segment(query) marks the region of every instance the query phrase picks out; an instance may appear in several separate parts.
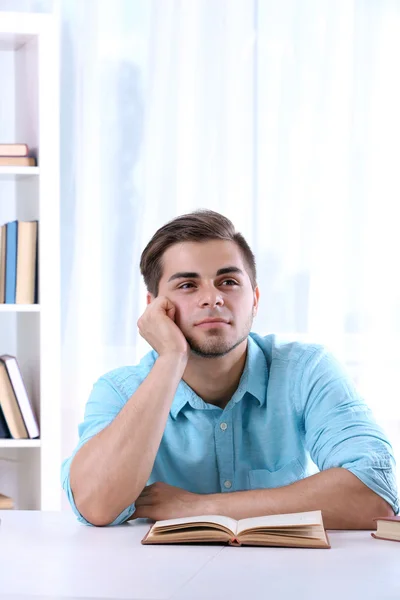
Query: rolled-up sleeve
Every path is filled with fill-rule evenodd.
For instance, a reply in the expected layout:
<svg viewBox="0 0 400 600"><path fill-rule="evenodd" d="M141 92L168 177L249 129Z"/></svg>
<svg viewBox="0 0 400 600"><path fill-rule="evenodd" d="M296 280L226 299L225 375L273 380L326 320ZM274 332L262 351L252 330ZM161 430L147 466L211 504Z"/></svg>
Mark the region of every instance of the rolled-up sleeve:
<svg viewBox="0 0 400 600"><path fill-rule="evenodd" d="M396 465L392 447L383 430L376 422L370 409L358 393L352 380L338 360L327 349L318 346L306 357L301 373L300 394L303 404L305 442L312 459L321 471L338 466L346 468L359 478L362 482L388 502L393 508L395 514L399 514L399 503L396 476Z"/></svg>
<svg viewBox="0 0 400 600"><path fill-rule="evenodd" d="M102 377L94 384L85 408L84 420L78 427L79 441L71 456L63 461L61 468L61 482L72 509L79 521L87 525L93 525L81 515L76 506L70 484L70 466L75 455L82 446L90 439L97 434L111 423L123 407L125 403L124 399L109 379ZM125 521L135 511L135 505L133 503L125 509L110 525L117 525Z"/></svg>

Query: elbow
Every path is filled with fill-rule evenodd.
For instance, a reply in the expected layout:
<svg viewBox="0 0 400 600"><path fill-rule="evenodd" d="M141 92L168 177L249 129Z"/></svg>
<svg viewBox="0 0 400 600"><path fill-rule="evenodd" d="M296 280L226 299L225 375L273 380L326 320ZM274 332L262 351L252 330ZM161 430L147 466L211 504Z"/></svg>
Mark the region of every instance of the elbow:
<svg viewBox="0 0 400 600"><path fill-rule="evenodd" d="M105 512L99 502L94 500L93 498L78 486L71 484L71 490L73 497L75 506L78 512L88 524L98 527L109 525L112 521Z"/></svg>
<svg viewBox="0 0 400 600"><path fill-rule="evenodd" d="M79 514L89 524L96 527L103 527L112 525L125 508L111 505L109 500L98 491L90 490L87 486L74 484L71 478L71 490L75 506ZM134 512L134 508L132 512L125 520L129 520Z"/></svg>
<svg viewBox="0 0 400 600"><path fill-rule="evenodd" d="M117 515L112 514L100 494L96 494L92 492L84 486L80 486L74 485L71 481L71 489L77 511L89 524L98 527L103 527L111 524L115 519Z"/></svg>
<svg viewBox="0 0 400 600"><path fill-rule="evenodd" d="M380 496L374 492L372 492L369 498L369 502L365 503L362 518L363 516L364 526L359 528L365 529L369 529L376 530L376 518L382 518L391 517L395 515L394 511L391 505L385 500Z"/></svg>
<svg viewBox="0 0 400 600"><path fill-rule="evenodd" d="M135 501L140 492L133 494L135 500L128 497L124 500L123 493L125 490L118 491L117 487L110 482L105 485L99 477L94 477L92 473L84 468L84 464L75 457L71 464L69 480L72 499L78 513L91 525L98 527L104 527L113 524L120 515Z"/></svg>
<svg viewBox="0 0 400 600"><path fill-rule="evenodd" d="M91 525L98 527L102 527L110 525L114 521L116 517L106 510L103 504L89 495L81 495L71 487L74 498L75 505L80 515Z"/></svg>
<svg viewBox="0 0 400 600"><path fill-rule="evenodd" d="M113 519L112 519L107 516L100 513L97 513L93 512L93 514L89 513L87 517L84 517L89 523L90 524L96 527L105 527L110 525L113 521Z"/></svg>
<svg viewBox="0 0 400 600"><path fill-rule="evenodd" d="M374 514L373 518L384 518L391 517L395 516L395 513L391 505L385 500L381 497L377 495L377 502L376 506L374 510Z"/></svg>
<svg viewBox="0 0 400 600"><path fill-rule="evenodd" d="M86 520L89 524L98 527L104 527L108 526L113 525L118 516L121 515L121 511L117 513L113 512L113 513L102 510L102 507L97 507L91 506L86 509L85 512L81 512L79 508L80 513ZM133 509L128 515L128 516L120 520L117 524L121 524L131 519L136 509Z"/></svg>
<svg viewBox="0 0 400 600"><path fill-rule="evenodd" d="M73 460L71 465L70 474L70 488L74 505L81 517L91 525L98 527L106 526L112 523L113 519L111 514L107 514L106 505L99 490L94 489L90 482L90 478L82 477L76 460Z"/></svg>

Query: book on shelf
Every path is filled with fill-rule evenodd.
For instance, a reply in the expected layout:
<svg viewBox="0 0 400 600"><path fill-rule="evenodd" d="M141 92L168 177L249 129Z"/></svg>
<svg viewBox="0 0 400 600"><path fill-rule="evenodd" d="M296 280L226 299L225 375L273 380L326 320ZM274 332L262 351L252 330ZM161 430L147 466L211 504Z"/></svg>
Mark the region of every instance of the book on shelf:
<svg viewBox="0 0 400 600"><path fill-rule="evenodd" d="M0 304L33 304L37 302L38 290L38 220L32 221L12 221L1 227L0 234Z"/></svg>
<svg viewBox="0 0 400 600"><path fill-rule="evenodd" d="M28 156L29 152L29 146L25 143L7 143L9 144L0 143L0 157L21 157Z"/></svg>
<svg viewBox="0 0 400 600"><path fill-rule="evenodd" d="M208 515L164 520L155 522L142 540L142 544L222 543L226 543L233 546L251 545L256 546L267 546L315 548L330 548L330 544L325 530L321 510L297 513L264 516L235 520L227 516L215 515Z"/></svg>
<svg viewBox="0 0 400 600"><path fill-rule="evenodd" d="M396 541L400 542L400 515L396 516L390 517L383 517L374 519L377 524L377 528L376 533L371 533L371 536L377 539L392 541Z"/></svg>
<svg viewBox="0 0 400 600"><path fill-rule="evenodd" d="M5 263L6 261L5 270L5 304L15 304L16 280L17 243L18 227L17 221L13 221L6 224L6 254Z"/></svg>
<svg viewBox="0 0 400 600"><path fill-rule="evenodd" d="M34 157L20 156L0 156L0 166L36 166L36 160Z"/></svg>
<svg viewBox="0 0 400 600"><path fill-rule="evenodd" d="M31 304L35 303L37 259L38 231L38 221L18 221L18 235L16 272L16 304Z"/></svg>
<svg viewBox="0 0 400 600"><path fill-rule="evenodd" d="M0 493L0 510L6 510L13 509L14 507L14 503L12 499L12 498L9 497Z"/></svg>
<svg viewBox="0 0 400 600"><path fill-rule="evenodd" d="M0 439L6 439L11 437L11 435L1 407L1 402L0 405Z"/></svg>
<svg viewBox="0 0 400 600"><path fill-rule="evenodd" d="M38 423L30 402L23 380L16 357L9 355L2 355L0 358L0 406L3 412L6 422L11 434L14 439L22 439L37 438L39 435L39 430Z"/></svg>
<svg viewBox="0 0 400 600"><path fill-rule="evenodd" d="M5 283L6 261L6 232L7 226L3 224L0 228L0 304L3 304L5 301Z"/></svg>

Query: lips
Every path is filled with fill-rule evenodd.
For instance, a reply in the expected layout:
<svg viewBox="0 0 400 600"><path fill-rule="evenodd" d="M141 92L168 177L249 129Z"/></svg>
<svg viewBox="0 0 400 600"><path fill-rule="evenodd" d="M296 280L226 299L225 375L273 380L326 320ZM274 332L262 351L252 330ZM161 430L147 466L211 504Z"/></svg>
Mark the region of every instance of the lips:
<svg viewBox="0 0 400 600"><path fill-rule="evenodd" d="M208 319L205 319L195 324L196 326L200 325L204 325L221 324L229 324L229 321L219 318L212 318Z"/></svg>

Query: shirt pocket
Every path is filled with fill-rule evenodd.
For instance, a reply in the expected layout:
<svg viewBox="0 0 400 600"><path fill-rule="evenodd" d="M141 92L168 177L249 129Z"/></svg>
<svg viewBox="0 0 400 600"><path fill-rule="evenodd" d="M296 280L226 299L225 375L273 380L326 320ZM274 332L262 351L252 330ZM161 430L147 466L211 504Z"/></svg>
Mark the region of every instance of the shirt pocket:
<svg viewBox="0 0 400 600"><path fill-rule="evenodd" d="M249 470L249 489L258 489L275 488L285 486L304 478L304 468L298 459L294 459L276 471L272 471L265 469Z"/></svg>

